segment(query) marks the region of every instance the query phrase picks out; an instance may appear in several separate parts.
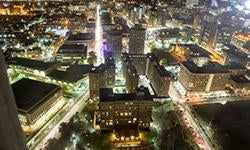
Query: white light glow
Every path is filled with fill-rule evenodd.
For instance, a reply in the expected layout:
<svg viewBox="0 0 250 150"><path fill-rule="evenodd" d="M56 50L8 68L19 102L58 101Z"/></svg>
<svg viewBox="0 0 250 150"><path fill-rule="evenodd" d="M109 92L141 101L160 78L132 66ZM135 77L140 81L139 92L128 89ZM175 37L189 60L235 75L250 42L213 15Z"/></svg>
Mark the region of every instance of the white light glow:
<svg viewBox="0 0 250 150"><path fill-rule="evenodd" d="M245 7L248 9L250 9L250 1L246 1L245 3Z"/></svg>

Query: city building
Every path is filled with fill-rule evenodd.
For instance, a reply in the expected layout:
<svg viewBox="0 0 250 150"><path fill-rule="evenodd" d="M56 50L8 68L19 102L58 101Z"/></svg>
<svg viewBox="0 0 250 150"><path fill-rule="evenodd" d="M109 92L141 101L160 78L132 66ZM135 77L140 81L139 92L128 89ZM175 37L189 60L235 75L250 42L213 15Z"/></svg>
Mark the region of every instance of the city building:
<svg viewBox="0 0 250 150"><path fill-rule="evenodd" d="M74 63L83 64L86 59L87 53L87 46L84 44L65 44L63 45L62 45L56 54L56 61L66 63Z"/></svg>
<svg viewBox="0 0 250 150"><path fill-rule="evenodd" d="M249 74L242 74L244 75L231 76L230 79L230 84L232 89L233 89L236 94L236 95L243 96L248 96L250 93L250 81Z"/></svg>
<svg viewBox="0 0 250 150"><path fill-rule="evenodd" d="M60 64L55 62L46 62L29 59L16 57L9 62L9 67L15 72L22 73L30 75L41 76L39 77L44 77L50 73L58 67L60 66Z"/></svg>
<svg viewBox="0 0 250 150"><path fill-rule="evenodd" d="M12 87L14 94L18 111L18 116L21 124L24 130L25 131L29 132L35 130L39 126L41 127L52 115L50 114L55 114L64 104L65 103L63 99L62 98L62 91L58 86L37 81L24 78L13 84L12 83Z"/></svg>
<svg viewBox="0 0 250 150"><path fill-rule="evenodd" d="M140 25L136 24L135 26L130 29L129 36L129 54L144 54L145 40L146 29L144 28Z"/></svg>
<svg viewBox="0 0 250 150"><path fill-rule="evenodd" d="M169 87L171 78L171 76L167 70L162 66L160 65L157 57L153 54L148 54L148 58L146 74L149 79L152 86L157 96L168 96Z"/></svg>
<svg viewBox="0 0 250 150"><path fill-rule="evenodd" d="M85 14L81 13L74 13L69 15L68 16L69 20L68 27L70 31L75 33L82 32L86 29L85 28L87 21L87 16Z"/></svg>
<svg viewBox="0 0 250 150"><path fill-rule="evenodd" d="M112 30L108 32L107 33L106 38L108 49L107 47L107 51L111 51L113 55L114 60L116 65L121 62L122 45L122 33L118 30Z"/></svg>
<svg viewBox="0 0 250 150"><path fill-rule="evenodd" d="M180 61L184 61L191 60L195 58L208 59L213 55L207 51L203 48L199 46L196 44L172 44L171 53L176 60Z"/></svg>
<svg viewBox="0 0 250 150"><path fill-rule="evenodd" d="M242 32L238 33L234 33L233 38L232 36L231 44L232 44L237 47L237 48L241 50L249 55L250 51L249 53L250 45L250 32Z"/></svg>
<svg viewBox="0 0 250 150"><path fill-rule="evenodd" d="M147 65L148 55L146 54L133 54L123 53L122 56L122 60L123 62L122 63L124 67L126 61L127 63L128 61L134 65L137 71L138 75L141 75L146 74L146 65L147 67L146 63Z"/></svg>
<svg viewBox="0 0 250 150"><path fill-rule="evenodd" d="M217 19L218 19L216 15L209 13L210 14L205 14L203 19L202 20L201 26L200 37L198 42L203 46L209 49L213 49L216 44L218 23Z"/></svg>
<svg viewBox="0 0 250 150"><path fill-rule="evenodd" d="M227 46L223 49L222 50L222 55L224 59L224 63L225 65L233 63L238 63L247 68L249 68L250 62L250 58L249 60L248 54L242 51L238 48L236 46L229 44L231 45L225 45Z"/></svg>
<svg viewBox="0 0 250 150"><path fill-rule="evenodd" d="M126 87L128 92L134 92L137 87L138 87L139 81L139 76L137 72L137 70L135 66L132 62L130 57L129 54L125 53L124 53L122 57L123 58L122 61L122 72L124 79L125 77L125 81Z"/></svg>
<svg viewBox="0 0 250 150"><path fill-rule="evenodd" d="M100 89L100 101L99 105L100 121L101 119L100 126L101 130L112 130L116 128L117 126L126 125L136 125L137 128L149 128L151 120L153 102L153 98L150 94L147 88L138 88L134 93L118 94L114 94L112 89Z"/></svg>
<svg viewBox="0 0 250 150"><path fill-rule="evenodd" d="M97 67L96 68L95 72L99 74L100 78L100 88L113 88L115 85L115 65L112 63L105 63L107 64L102 64Z"/></svg>
<svg viewBox="0 0 250 150"><path fill-rule="evenodd" d="M221 65L215 62L209 62L211 61L205 62L194 61L196 60L192 61L186 61L181 63L179 78L180 83L183 85L187 92L204 92L215 91L224 90L229 82L229 76L230 74L227 69L226 69Z"/></svg>
<svg viewBox="0 0 250 150"><path fill-rule="evenodd" d="M199 4L199 0L187 0L186 3L186 8L191 9L198 6Z"/></svg>
<svg viewBox="0 0 250 150"><path fill-rule="evenodd" d="M70 33L70 34L67 39L64 43L65 44L80 44L78 45L83 44L87 44L87 42L88 42L95 39L95 35L90 33L75 33L77 34Z"/></svg>

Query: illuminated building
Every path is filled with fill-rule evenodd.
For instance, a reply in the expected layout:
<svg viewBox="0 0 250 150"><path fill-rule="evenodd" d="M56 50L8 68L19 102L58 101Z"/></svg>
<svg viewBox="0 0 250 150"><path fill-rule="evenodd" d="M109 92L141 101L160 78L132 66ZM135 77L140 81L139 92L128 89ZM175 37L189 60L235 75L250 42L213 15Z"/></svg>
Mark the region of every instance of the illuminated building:
<svg viewBox="0 0 250 150"><path fill-rule="evenodd" d="M235 46L231 45L227 45L226 48L225 47L222 51L222 54L224 59L224 63L225 65L233 63L238 63L247 68L249 68L250 62L248 55L248 54L242 51Z"/></svg>
<svg viewBox="0 0 250 150"><path fill-rule="evenodd" d="M37 76L44 77L54 70L58 67L60 66L60 64L53 62L46 62L34 60L24 58L20 58L16 57L10 62L9 67L14 71L19 73L23 73Z"/></svg>
<svg viewBox="0 0 250 150"><path fill-rule="evenodd" d="M244 74L246 75L242 75L234 76L230 77L230 84L235 93L240 95L241 96L249 95L250 93L250 81L249 74Z"/></svg>
<svg viewBox="0 0 250 150"><path fill-rule="evenodd" d="M186 3L186 8L191 9L195 7L196 6L198 6L199 2L199 0L187 0Z"/></svg>
<svg viewBox="0 0 250 150"><path fill-rule="evenodd" d="M193 27L196 31L197 30L201 28L201 19L202 15L201 14L197 14L194 18Z"/></svg>
<svg viewBox="0 0 250 150"><path fill-rule="evenodd" d="M144 54L145 39L146 29L139 25L135 25L134 27L130 29L129 36L129 54Z"/></svg>
<svg viewBox="0 0 250 150"><path fill-rule="evenodd" d="M64 103L62 99L62 91L58 86L41 82L33 80L27 79L22 79L12 85L13 90L15 97L18 110L18 116L22 126L23 126L24 130L27 128L31 128L30 130L34 130L32 128L36 128L37 122L41 122L45 123L44 119L45 120L50 119L47 117L52 117L46 112L54 113L58 111L63 105L62 104ZM58 107L56 105L60 103L63 103ZM53 110L53 112L50 111ZM27 91L29 92L24 92ZM43 120L38 120L41 119Z"/></svg>
<svg viewBox="0 0 250 150"><path fill-rule="evenodd" d="M140 88L135 90L137 91L133 93L119 94L114 94L112 89L100 89L100 101L99 105L100 121L101 119L100 126L101 130L113 130L116 126L125 125L135 125L140 128L149 128L151 120L153 102L153 98L150 94L147 88Z"/></svg>
<svg viewBox="0 0 250 150"><path fill-rule="evenodd" d="M207 51L201 47L195 44L175 44L177 45L172 45L171 53L177 60L181 61L192 60L194 58L208 58L208 59L210 58L212 54Z"/></svg>
<svg viewBox="0 0 250 150"><path fill-rule="evenodd" d="M250 32L245 32L247 33L242 32L244 33L235 33L232 38L231 44L235 45L238 48L248 54L250 53L249 51L250 47Z"/></svg>
<svg viewBox="0 0 250 150"><path fill-rule="evenodd" d="M124 76L126 83L125 81L126 87L128 92L134 92L135 90L138 86L139 80L139 76L138 74L135 66L132 62L128 54L126 53L124 55L123 53L122 68L123 78Z"/></svg>
<svg viewBox="0 0 250 150"><path fill-rule="evenodd" d="M106 39L107 41L108 51L111 51L112 52L115 63L116 64L120 63L121 59L122 45L122 33L118 30L112 30L108 32L107 31Z"/></svg>
<svg viewBox="0 0 250 150"><path fill-rule="evenodd" d="M58 63L44 62L33 60L26 59L22 58L17 58L8 65L14 72L23 74L27 77L40 81L49 83L57 85L61 87L65 90L71 90L71 92L78 92L82 85L90 86L89 91L91 97L99 97L99 88L101 87L108 88L113 87L115 80L115 68L112 63L102 64L96 67L89 65L71 65L65 68L60 68Z"/></svg>
<svg viewBox="0 0 250 150"><path fill-rule="evenodd" d="M68 28L71 32L75 33L79 32L83 32L85 29L85 27L87 23L87 16L86 18L85 14L75 13L73 14L72 14L68 16L69 22Z"/></svg>
<svg viewBox="0 0 250 150"><path fill-rule="evenodd" d="M92 40L95 39L95 35L90 33L79 33L75 34L70 34L64 44L88 44L86 43Z"/></svg>
<svg viewBox="0 0 250 150"><path fill-rule="evenodd" d="M122 65L125 66L126 62L128 62L132 63L135 67L139 76L140 75L146 74L146 66L148 58L147 54L133 54L123 53L122 56L123 60L122 58ZM123 69L125 69L124 67Z"/></svg>
<svg viewBox="0 0 250 150"><path fill-rule="evenodd" d="M128 64L126 69L127 71L125 75L126 85L127 91L130 92L134 92L135 90L138 86L139 81L139 77L137 73L137 71L134 65L130 64Z"/></svg>
<svg viewBox="0 0 250 150"><path fill-rule="evenodd" d="M84 44L66 44L62 45L56 54L56 61L61 62L76 63L83 64L85 59L86 59L87 53L87 46Z"/></svg>
<svg viewBox="0 0 250 150"><path fill-rule="evenodd" d="M168 96L168 92L171 78L170 74L168 73L164 67L165 66L160 66L159 61L158 63L158 58L153 55L154 54L149 54L148 56L147 69L146 74L150 81L153 88L157 95L158 96Z"/></svg>
<svg viewBox="0 0 250 150"><path fill-rule="evenodd" d="M102 64L96 67L95 67L91 65L70 65L70 67L65 71L56 70L51 73L48 75L49 81L55 84L58 84L67 89L71 89L77 92L81 92L78 90L82 88L80 87L83 86L88 87L88 91L90 95L90 98L97 99L99 96L99 88L102 87L106 88L109 87L113 87L115 78L115 73L114 65L112 64Z"/></svg>
<svg viewBox="0 0 250 150"><path fill-rule="evenodd" d="M100 78L100 87L103 88L113 88L115 85L115 65L112 63L105 63L107 64L102 64L97 67L95 71L95 72L99 74Z"/></svg>
<svg viewBox="0 0 250 150"><path fill-rule="evenodd" d="M213 91L224 90L229 82L229 71L219 64L215 62L207 62L191 61L181 62L180 74L179 75L179 80L186 90L192 92L206 92Z"/></svg>
<svg viewBox="0 0 250 150"><path fill-rule="evenodd" d="M217 20L217 16L216 16L212 14L206 14L202 20L201 31L200 35L199 42L202 46L204 46L209 49L213 49L216 44L217 28L218 24Z"/></svg>

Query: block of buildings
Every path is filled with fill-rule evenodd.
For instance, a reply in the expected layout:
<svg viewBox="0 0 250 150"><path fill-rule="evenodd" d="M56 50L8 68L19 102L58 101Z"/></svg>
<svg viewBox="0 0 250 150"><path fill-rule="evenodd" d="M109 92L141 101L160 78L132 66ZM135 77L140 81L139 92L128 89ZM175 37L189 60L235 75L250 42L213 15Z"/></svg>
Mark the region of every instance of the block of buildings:
<svg viewBox="0 0 250 150"><path fill-rule="evenodd" d="M62 98L62 91L58 86L37 81L24 78L13 84L12 83L12 87L14 94L18 111L18 116L21 124L24 128L25 129L26 127L35 128L40 125L40 127L41 125L47 122L44 120L48 120L51 115L52 114L56 112L63 106L64 102Z"/></svg>
<svg viewBox="0 0 250 150"><path fill-rule="evenodd" d="M149 128L151 120L153 102L153 98L150 94L147 88L137 88L135 93L117 94L113 93L113 89L100 89L100 99L99 108L101 123L100 121L100 126L101 130L112 130L116 127L122 125L136 125L137 128Z"/></svg>
<svg viewBox="0 0 250 150"><path fill-rule="evenodd" d="M146 33L146 29L141 26L142 25L135 25L134 27L130 29L129 36L129 53L132 54L144 54L145 40Z"/></svg>
<svg viewBox="0 0 250 150"><path fill-rule="evenodd" d="M179 78L180 83L184 86L187 91L192 92L206 92L213 91L224 90L229 82L229 78L230 74L226 68L225 68L221 65L215 62L209 62L209 61L205 63L203 62L190 61L186 61L181 63Z"/></svg>
<svg viewBox="0 0 250 150"><path fill-rule="evenodd" d="M59 49L57 53L56 54L56 61L66 63L64 62L71 63L77 63L81 64L86 60L87 52L87 46L84 44L63 44Z"/></svg>
<svg viewBox="0 0 250 150"><path fill-rule="evenodd" d="M54 70L61 65L59 63L51 62L46 62L34 60L31 59L21 58L16 57L9 63L9 67L13 69L14 71L22 73L26 73L27 74L40 76L44 77L48 74Z"/></svg>

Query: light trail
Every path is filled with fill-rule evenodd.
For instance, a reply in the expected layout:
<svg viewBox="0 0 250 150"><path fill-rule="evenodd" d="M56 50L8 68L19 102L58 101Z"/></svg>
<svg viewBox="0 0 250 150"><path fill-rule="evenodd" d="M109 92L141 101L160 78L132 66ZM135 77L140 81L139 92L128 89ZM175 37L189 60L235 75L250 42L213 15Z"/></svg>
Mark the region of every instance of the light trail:
<svg viewBox="0 0 250 150"><path fill-rule="evenodd" d="M104 63L103 54L101 49L103 41L102 34L102 28L100 14L100 6L98 3L96 10L96 21L95 36L95 43L94 52L95 52L97 56L97 60L96 65L98 65L102 63Z"/></svg>
<svg viewBox="0 0 250 150"><path fill-rule="evenodd" d="M50 139L54 137L55 137L56 133L58 133L58 129L59 129L61 123L66 122L67 122L72 118L74 114L84 108L86 104L86 100L89 96L89 93L87 93L82 97L78 101L68 112L56 125L52 128L49 132L37 145L34 149L35 150L39 150L44 147L45 143Z"/></svg>

